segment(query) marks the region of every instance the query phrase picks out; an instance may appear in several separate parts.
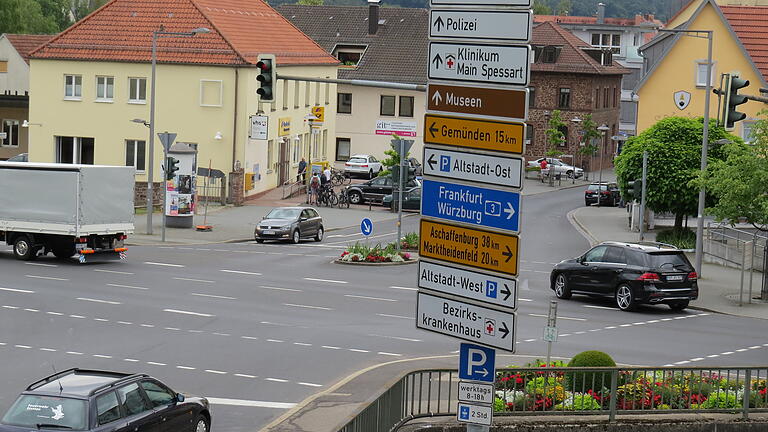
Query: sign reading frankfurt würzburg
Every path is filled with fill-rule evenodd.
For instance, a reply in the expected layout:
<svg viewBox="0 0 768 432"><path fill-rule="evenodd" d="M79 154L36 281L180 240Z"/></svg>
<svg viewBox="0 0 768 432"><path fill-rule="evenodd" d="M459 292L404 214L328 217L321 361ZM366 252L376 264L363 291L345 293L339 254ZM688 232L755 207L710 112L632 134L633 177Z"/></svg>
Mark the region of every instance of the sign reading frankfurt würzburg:
<svg viewBox="0 0 768 432"><path fill-rule="evenodd" d="M514 352L515 346L515 314L502 312L495 309L465 303L429 294L425 292L419 292L417 296L417 327L427 330L451 336L481 344Z"/></svg>
<svg viewBox="0 0 768 432"><path fill-rule="evenodd" d="M524 121L527 116L528 98L528 89L502 89L466 86L433 84L429 84L427 93L428 97L428 110L460 114L468 114L491 117L499 117L514 120Z"/></svg>
<svg viewBox="0 0 768 432"><path fill-rule="evenodd" d="M495 276L430 262L429 261L419 260L419 277L418 284L419 288L427 289L483 302L516 309L517 283L516 279Z"/></svg>
<svg viewBox="0 0 768 432"><path fill-rule="evenodd" d="M430 0L431 5L441 5L464 6L508 6L526 8L530 8L533 0Z"/></svg>
<svg viewBox="0 0 768 432"><path fill-rule="evenodd" d="M430 38L466 38L495 40L528 43L531 33L532 14L530 10L434 10L430 10Z"/></svg>
<svg viewBox="0 0 768 432"><path fill-rule="evenodd" d="M530 78L530 47L526 45L489 45L462 43L430 42L429 49L429 61L428 78L436 79L465 82L527 86Z"/></svg>
<svg viewBox="0 0 768 432"><path fill-rule="evenodd" d="M425 129L424 136L424 142L428 144L435 144L465 147L482 150L490 150L518 154L522 154L523 150L525 128L523 123L518 123L483 120L475 120L457 117L442 116L426 114L424 125Z"/></svg>
<svg viewBox="0 0 768 432"><path fill-rule="evenodd" d="M497 228L516 233L520 230L520 193L472 186L442 181L437 181L424 178L422 185L422 215L449 221L450 222L459 222L486 228Z"/></svg>
<svg viewBox="0 0 768 432"><path fill-rule="evenodd" d="M524 162L522 158L496 156L468 152L454 151L425 147L423 161L423 173L427 175L454 179L459 178L466 181L474 181L494 185L511 187L518 189L522 187L523 168Z"/></svg>
<svg viewBox="0 0 768 432"><path fill-rule="evenodd" d="M518 236L503 234L473 228L469 228L423 219L420 222L420 244L419 255L428 258L455 263L516 276L518 272Z"/></svg>

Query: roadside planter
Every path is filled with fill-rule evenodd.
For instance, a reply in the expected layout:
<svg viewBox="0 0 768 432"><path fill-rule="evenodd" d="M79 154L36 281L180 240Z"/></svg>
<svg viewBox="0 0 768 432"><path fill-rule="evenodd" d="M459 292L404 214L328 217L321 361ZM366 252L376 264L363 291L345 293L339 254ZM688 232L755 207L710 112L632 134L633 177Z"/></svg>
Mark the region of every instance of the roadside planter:
<svg viewBox="0 0 768 432"><path fill-rule="evenodd" d="M347 248L335 261L336 263L347 264L378 265L386 265L409 264L417 261L415 253L405 251L397 252L395 243L382 247L379 243L375 246L371 247L364 244L356 243Z"/></svg>

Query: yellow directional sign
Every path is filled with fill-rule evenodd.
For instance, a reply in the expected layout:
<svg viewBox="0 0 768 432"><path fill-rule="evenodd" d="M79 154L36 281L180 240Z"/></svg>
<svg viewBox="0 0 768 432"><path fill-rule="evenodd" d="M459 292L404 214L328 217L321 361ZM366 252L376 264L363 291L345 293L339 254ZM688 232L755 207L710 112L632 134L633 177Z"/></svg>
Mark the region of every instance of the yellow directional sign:
<svg viewBox="0 0 768 432"><path fill-rule="evenodd" d="M508 274L513 276L518 274L518 237L489 231L436 222L430 220L422 219L420 223L420 256Z"/></svg>
<svg viewBox="0 0 768 432"><path fill-rule="evenodd" d="M324 107L320 106L315 106L313 107L312 108L312 115L313 113L316 118L315 122L316 121L319 122L324 122Z"/></svg>
<svg viewBox="0 0 768 432"><path fill-rule="evenodd" d="M425 120L424 143L458 146L484 150L490 150L518 154L522 154L524 149L525 123L519 123L483 120L476 120L465 118L425 114Z"/></svg>

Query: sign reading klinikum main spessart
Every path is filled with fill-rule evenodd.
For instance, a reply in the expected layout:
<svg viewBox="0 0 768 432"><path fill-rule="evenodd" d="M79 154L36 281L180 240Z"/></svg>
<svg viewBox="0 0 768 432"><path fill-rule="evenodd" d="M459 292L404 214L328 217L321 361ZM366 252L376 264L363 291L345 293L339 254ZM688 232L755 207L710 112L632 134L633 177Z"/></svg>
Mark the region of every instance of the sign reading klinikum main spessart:
<svg viewBox="0 0 768 432"><path fill-rule="evenodd" d="M455 81L527 86L530 78L530 48L526 45L488 45L461 43L430 42L429 49L429 62L428 77L432 79Z"/></svg>

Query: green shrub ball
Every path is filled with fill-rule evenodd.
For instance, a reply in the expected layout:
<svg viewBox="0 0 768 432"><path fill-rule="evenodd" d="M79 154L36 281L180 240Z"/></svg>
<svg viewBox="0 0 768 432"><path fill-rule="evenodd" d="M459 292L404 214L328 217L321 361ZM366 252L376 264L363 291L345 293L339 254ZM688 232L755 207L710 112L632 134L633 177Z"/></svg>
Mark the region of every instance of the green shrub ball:
<svg viewBox="0 0 768 432"><path fill-rule="evenodd" d="M611 372L566 372L565 377L567 391L580 392L586 392L590 390L599 391L604 387L610 387ZM582 352L572 358L566 367L615 367L617 363L605 352L591 350Z"/></svg>

